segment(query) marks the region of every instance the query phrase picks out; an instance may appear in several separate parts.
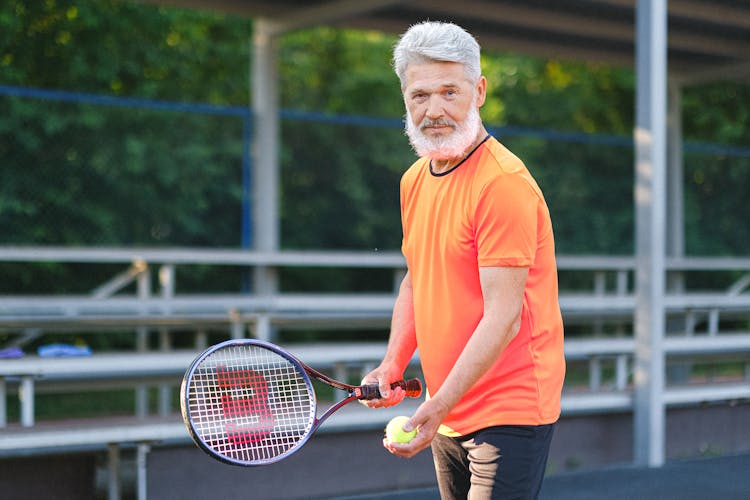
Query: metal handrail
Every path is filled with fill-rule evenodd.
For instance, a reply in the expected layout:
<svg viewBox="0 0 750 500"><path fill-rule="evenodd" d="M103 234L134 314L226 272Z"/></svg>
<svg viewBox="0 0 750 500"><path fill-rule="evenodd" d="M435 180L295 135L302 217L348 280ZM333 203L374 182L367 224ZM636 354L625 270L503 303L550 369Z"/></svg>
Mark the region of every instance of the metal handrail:
<svg viewBox="0 0 750 500"><path fill-rule="evenodd" d="M390 269L397 275L404 272L405 262L400 253L392 251L283 250L274 252L259 252L235 249L183 248L93 248L0 246L0 262L32 262L121 263L130 267L100 287L94 296L0 296L0 328L14 330L37 328L45 330L129 326L141 332L149 328L167 330L171 327L194 326L196 330L208 327L227 328L232 337L245 336L250 330L256 337L269 339L273 324L288 327L314 321L321 325L366 325L387 328L395 297L395 290L381 293L281 293L258 295L240 293L192 295L176 294L173 266L202 264L259 267L291 267L376 268ZM745 273L727 289L708 292L669 290L664 299L665 312L673 318L684 316L684 329L668 332L663 343L663 354L681 360L724 356L735 353L746 358L750 374L750 334L722 332L720 318L750 318L750 257L683 257L666 259L667 273L738 270ZM591 288L585 292L564 290L560 293L560 304L566 320L593 323L595 335L604 320L632 326L635 298L629 286L636 260L629 256L578 256L562 255L557 258L559 270L568 272L591 271L594 277ZM629 394L635 344L626 326L617 337L567 338L566 356L570 362L583 362L588 364L589 394L564 397L564 406L570 411L604 410L631 404ZM154 293L142 286L132 295L113 295L125 282L146 273L153 264L161 267L172 280L162 284L161 293ZM701 401L706 393L703 387L666 387L663 397L665 402ZM716 391L722 398L745 397L744 384ZM603 372L614 362L615 384L603 392ZM615 274L615 289L608 289L605 274ZM703 334L697 331L697 320L704 317L707 327ZM140 280L139 285L148 285L148 280Z"/></svg>

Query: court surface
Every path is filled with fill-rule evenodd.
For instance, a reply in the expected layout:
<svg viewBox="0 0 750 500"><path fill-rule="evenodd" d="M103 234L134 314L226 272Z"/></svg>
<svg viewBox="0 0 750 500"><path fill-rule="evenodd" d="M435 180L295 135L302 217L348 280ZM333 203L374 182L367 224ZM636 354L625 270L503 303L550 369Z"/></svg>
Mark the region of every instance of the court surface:
<svg viewBox="0 0 750 500"><path fill-rule="evenodd" d="M545 480L540 500L678 500L750 500L750 453L741 455L695 459L670 462L660 468L642 468L630 466L612 467L588 471L553 475ZM438 500L439 496L436 489L426 488L335 498L338 500Z"/></svg>

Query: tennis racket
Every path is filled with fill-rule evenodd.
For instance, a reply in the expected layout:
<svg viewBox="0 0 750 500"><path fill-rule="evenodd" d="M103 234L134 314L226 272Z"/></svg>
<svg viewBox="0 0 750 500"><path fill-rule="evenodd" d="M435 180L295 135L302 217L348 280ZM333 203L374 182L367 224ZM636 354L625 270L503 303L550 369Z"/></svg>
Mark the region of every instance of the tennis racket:
<svg viewBox="0 0 750 500"><path fill-rule="evenodd" d="M311 368L283 349L273 344L252 339L238 339L224 342L211 347L197 357L186 372L181 385L180 401L183 419L194 442L213 458L226 463L244 466L266 465L282 460L300 449L319 426L338 409L357 399L374 399L381 396L377 384L356 386L337 381ZM346 391L348 396L330 407L321 417L317 417L316 397L310 376L335 388ZM417 379L396 381L391 388L402 387L408 397L420 397L422 390L421 382Z"/></svg>

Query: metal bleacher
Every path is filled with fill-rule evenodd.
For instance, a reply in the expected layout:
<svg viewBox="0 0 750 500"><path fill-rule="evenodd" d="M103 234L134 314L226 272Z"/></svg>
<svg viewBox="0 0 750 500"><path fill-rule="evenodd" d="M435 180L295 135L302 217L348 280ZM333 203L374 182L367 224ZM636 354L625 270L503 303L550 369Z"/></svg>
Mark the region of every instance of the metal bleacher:
<svg viewBox="0 0 750 500"><path fill-rule="evenodd" d="M0 296L0 332L8 345L23 346L25 342L66 332L86 332L95 336L113 330L134 332L134 350L96 353L78 358L43 358L28 354L17 359L0 359L0 456L26 455L85 449L107 449L111 477L109 498L117 498L119 445L134 444L143 456L153 444L189 440L173 404L175 391L189 362L217 335L227 338L254 337L277 342L276 331L306 328L363 330L361 341L315 343L291 341L291 349L311 366L330 371L337 378L359 376L382 357L386 344L366 338L368 329L387 329L398 282L404 271L404 260L398 252L284 251L269 253L238 250L0 247L0 262L36 263L121 264L124 270L87 295ZM750 258L683 258L666 260L672 285L665 300L668 321L664 347L668 370L677 366L661 397L664 405L695 405L707 402L750 398L750 293ZM563 397L563 412L568 415L631 410L635 342L632 324L635 305L632 282L635 260L629 257L558 256L561 284L560 302L566 325L566 356L570 369ZM394 289L376 293L279 292L261 295L251 293L185 294L177 292L175 267L205 265L276 269L287 267L367 268L393 274ZM137 395L135 416L40 423L35 417L35 394L112 388L132 387ZM391 414L352 411L320 429L379 427ZM684 285L686 274L703 271L726 272L729 281L721 290L693 291ZM732 362L736 368L731 375L713 376L710 368L698 372L698 367ZM145 400L147 387L158 387L159 400L155 414L150 414ZM191 334L192 348L172 349L171 334ZM9 421L7 403L17 390L20 410L18 422ZM566 287L566 275L590 277L589 286ZM145 340L153 331L159 335L158 349L150 348ZM158 290L151 289L153 271L158 271ZM144 484L145 468L139 468L139 485Z"/></svg>

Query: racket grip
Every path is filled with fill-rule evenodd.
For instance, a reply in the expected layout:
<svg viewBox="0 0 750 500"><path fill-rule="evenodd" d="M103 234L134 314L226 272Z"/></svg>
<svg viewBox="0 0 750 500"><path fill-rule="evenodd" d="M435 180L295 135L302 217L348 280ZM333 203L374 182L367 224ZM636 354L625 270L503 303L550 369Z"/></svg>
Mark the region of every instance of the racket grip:
<svg viewBox="0 0 750 500"><path fill-rule="evenodd" d="M420 397L422 393L422 384L420 380L416 378L406 380L400 380L392 383L391 388L401 387L406 392L406 396L414 398ZM366 400L377 399L381 397L378 385L376 384L361 385L361 389L362 395L358 398Z"/></svg>

